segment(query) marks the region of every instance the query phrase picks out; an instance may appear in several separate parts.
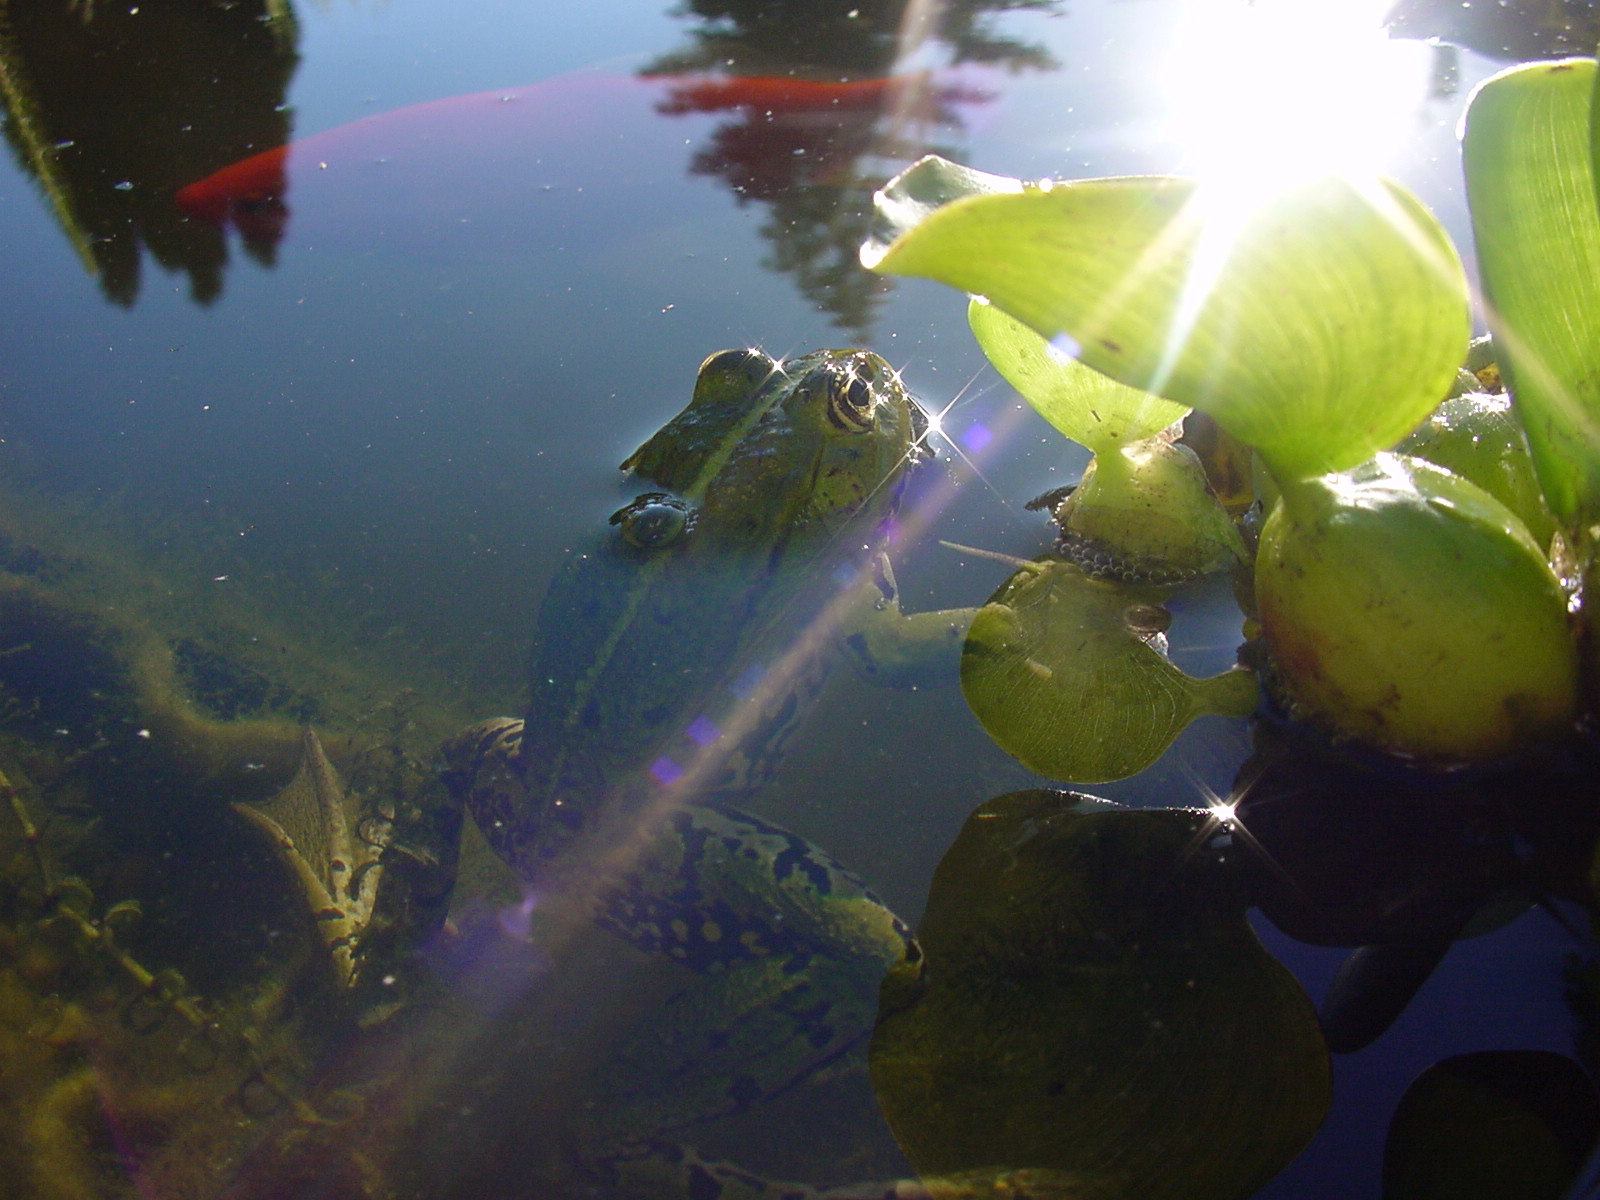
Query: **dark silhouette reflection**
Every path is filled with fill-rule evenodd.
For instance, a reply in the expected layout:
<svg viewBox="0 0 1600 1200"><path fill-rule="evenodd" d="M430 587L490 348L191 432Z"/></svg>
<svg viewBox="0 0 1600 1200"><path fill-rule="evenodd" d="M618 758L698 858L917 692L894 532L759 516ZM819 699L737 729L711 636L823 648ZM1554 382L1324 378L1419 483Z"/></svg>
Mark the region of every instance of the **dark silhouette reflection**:
<svg viewBox="0 0 1600 1200"><path fill-rule="evenodd" d="M167 269L187 274L194 298L204 304L219 295L227 249L219 229L186 220L170 200L176 188L227 161L288 139L291 119L283 107L286 85L296 65L296 26L281 0L248 0L226 5L204 0L180 0L148 5L72 5L63 0L10 0L0 7L0 96L6 108L5 137L20 165L34 177L66 234L111 301L129 306L138 294L142 245Z"/></svg>
<svg viewBox="0 0 1600 1200"><path fill-rule="evenodd" d="M853 0L692 0L677 11L701 24L690 33L690 46L662 56L644 70L648 75L714 71L742 74L788 73L832 78L880 75L890 70L906 42L932 35L956 64L985 64L1013 71L1053 69L1059 64L1043 46L1000 35L993 25L1000 15L1012 11L1058 12L1062 0L951 0L934 8L935 29L905 28L907 5L901 0L858 3Z"/></svg>
<svg viewBox="0 0 1600 1200"><path fill-rule="evenodd" d="M1600 34L1600 6L1593 0L1494 0L1488 3L1464 4L1457 0L1398 0L1385 19L1393 36L1418 39L1433 38L1470 49L1486 56L1507 62L1592 54Z"/></svg>
<svg viewBox="0 0 1600 1200"><path fill-rule="evenodd" d="M769 209L759 231L771 248L761 263L767 269L792 275L803 296L834 316L835 324L863 335L869 327L875 300L890 289L888 281L861 268L857 254L870 223L871 193L884 182L884 172L867 170L866 160L910 161L927 150L926 130L960 128L962 103L981 104L993 97L985 88L923 73L897 79L880 77L843 83L791 82L798 90L789 106L748 98L714 78L676 84L658 111L664 114L726 112L733 118L719 125L690 161L691 174L722 180L740 203L759 202Z"/></svg>
<svg viewBox="0 0 1600 1200"><path fill-rule="evenodd" d="M1595 745L1585 740L1541 751L1505 765L1440 775L1405 768L1390 760L1334 750L1303 731L1263 722L1257 729L1257 754L1239 773L1236 813L1257 878L1252 890L1264 915L1286 934L1305 943L1353 948L1323 1001L1320 1016L1331 1049L1344 1054L1362 1049L1386 1033L1457 939L1499 927L1536 902L1590 903L1589 865L1600 827L1594 805Z"/></svg>
<svg viewBox="0 0 1600 1200"><path fill-rule="evenodd" d="M202 0L156 7L76 8L57 0L9 3L0 19L0 86L10 113L5 132L18 159L38 180L64 229L111 300L128 305L137 295L142 245L165 267L188 274L195 299L207 303L221 291L230 226L253 257L270 266L289 225L292 192L305 193L307 180L294 177L284 90L295 65L295 27L282 0L256 0L225 7ZM1009 10L1054 11L1060 0L965 0L938 12L936 25L902 32L902 4L772 4L697 6L686 14L700 23L686 48L658 59L640 73L670 90L651 118L728 114L690 153L687 174L720 180L743 202L767 206L760 232L771 248L764 265L794 277L802 293L846 328L864 334L885 284L856 263L873 191L892 170L962 128L962 106L985 102L994 89L970 74L974 69L1043 70L1056 65L1044 47L1001 35L994 26ZM482 113L465 103L443 114L461 123L446 141L480 142ZM933 72L896 72L907 49L946 65ZM427 109L420 106L394 115L393 129ZM309 197L330 211L342 196Z"/></svg>
<svg viewBox="0 0 1600 1200"><path fill-rule="evenodd" d="M793 276L802 295L833 316L835 324L863 336L870 327L873 308L890 284L860 268L857 255L870 224L871 194L885 179L873 159L906 162L939 147L928 138L929 129L960 130L959 101L983 102L983 89L947 80L897 88L872 105L833 105L828 120L795 120L757 105L727 105L738 117L718 127L690 164L693 174L724 180L741 202L757 201L770 207L760 232L772 247L761 265ZM892 73L900 56L931 36L948 64L998 67L1010 72L1054 69L1058 64L1044 47L1000 35L993 26L999 15L1010 10L1058 11L1059 0L960 0L937 9L937 27L923 29L907 23L907 6L898 0L859 4L846 0L695 0L682 10L701 25L690 33L690 46L657 58L641 72L651 76L706 72L839 81L883 79ZM692 111L718 111L702 103Z"/></svg>

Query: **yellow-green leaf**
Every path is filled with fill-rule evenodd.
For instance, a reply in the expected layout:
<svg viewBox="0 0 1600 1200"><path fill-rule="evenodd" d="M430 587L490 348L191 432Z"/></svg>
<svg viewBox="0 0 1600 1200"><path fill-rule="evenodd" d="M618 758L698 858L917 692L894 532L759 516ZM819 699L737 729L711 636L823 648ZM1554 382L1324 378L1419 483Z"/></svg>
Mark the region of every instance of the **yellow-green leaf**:
<svg viewBox="0 0 1600 1200"><path fill-rule="evenodd" d="M1257 682L1249 671L1231 670L1204 680L1187 675L1168 659L1160 642L1162 592L1091 579L1070 563L1049 557L1023 567L978 611L969 629L961 663L962 692L977 717L1000 746L1039 774L1070 782L1101 782L1133 776L1154 762L1192 719L1210 713L1241 717L1249 715L1257 703Z"/></svg>
<svg viewBox="0 0 1600 1200"><path fill-rule="evenodd" d="M969 323L981 348L997 370L1040 414L1066 436L1100 454L1114 452L1118 446L1152 436L1177 421L1189 411L1188 407L1122 384L1055 349L1034 330L983 299L974 299L969 306Z"/></svg>
<svg viewBox="0 0 1600 1200"><path fill-rule="evenodd" d="M1388 181L1324 178L1259 199L1246 207L1221 205L1189 179L1129 176L1025 188L1021 193L968 195L937 208L894 242L874 265L885 272L929 277L987 298L1052 341L1063 332L1077 344L1081 361L1121 382L1211 413L1228 431L1257 448L1276 475L1288 480L1351 467L1401 438L1447 394L1465 354L1469 335L1468 294L1460 261L1438 221L1406 190Z"/></svg>
<svg viewBox="0 0 1600 1200"><path fill-rule="evenodd" d="M1540 483L1556 516L1574 532L1600 520L1600 216L1597 212L1590 137L1590 107L1596 72L1593 58L1529 64L1495 75L1475 92L1464 123L1463 159L1480 271L1500 366L1525 431Z"/></svg>

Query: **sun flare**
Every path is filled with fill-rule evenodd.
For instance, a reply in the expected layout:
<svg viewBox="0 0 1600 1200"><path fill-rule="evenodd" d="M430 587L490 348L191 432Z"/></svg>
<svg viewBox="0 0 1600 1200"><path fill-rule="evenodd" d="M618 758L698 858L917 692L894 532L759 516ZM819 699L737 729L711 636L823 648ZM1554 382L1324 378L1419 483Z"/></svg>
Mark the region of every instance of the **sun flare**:
<svg viewBox="0 0 1600 1200"><path fill-rule="evenodd" d="M1167 93L1171 124L1184 153L1183 172L1212 183L1254 192L1332 173L1362 176L1384 171L1411 130L1428 87L1431 50L1425 44L1389 39L1381 21L1392 0L1189 0L1159 74Z"/></svg>

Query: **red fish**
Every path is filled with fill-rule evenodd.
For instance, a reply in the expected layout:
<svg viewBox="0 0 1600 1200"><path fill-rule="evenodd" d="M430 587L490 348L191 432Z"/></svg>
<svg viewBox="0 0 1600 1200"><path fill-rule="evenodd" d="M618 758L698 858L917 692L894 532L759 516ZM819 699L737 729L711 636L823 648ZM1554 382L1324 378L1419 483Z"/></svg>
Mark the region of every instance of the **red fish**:
<svg viewBox="0 0 1600 1200"><path fill-rule="evenodd" d="M566 76L525 87L442 99L379 114L243 159L177 191L175 201L189 216L220 226L234 226L249 243L270 246L282 238L289 214L285 200L292 179L314 170L318 173L424 157L440 161L435 172L449 172L449 159L471 154L540 163L542 150L556 143L584 140L603 152L610 141L626 142L618 114L619 101L637 118L641 97L657 117L735 112L760 128L756 141L771 140L777 126L786 132L786 154L755 163L695 163L695 173L735 177L740 166L758 177L755 195L810 179L770 180L771 171L819 170L842 150L860 152L863 139L844 136L870 127L879 112L914 107L923 99L938 110L924 115L948 121L950 103L987 101L988 94L959 87L932 88L926 73L885 78L832 82L776 77L644 77ZM808 162L803 152L808 145L815 151ZM738 145L740 140L723 138L724 145Z"/></svg>

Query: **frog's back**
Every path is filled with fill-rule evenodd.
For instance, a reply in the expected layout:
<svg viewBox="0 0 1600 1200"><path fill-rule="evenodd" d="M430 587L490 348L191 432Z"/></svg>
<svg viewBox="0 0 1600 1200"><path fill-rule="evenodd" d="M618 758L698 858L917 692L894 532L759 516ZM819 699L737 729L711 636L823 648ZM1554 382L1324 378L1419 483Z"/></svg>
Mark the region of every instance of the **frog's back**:
<svg viewBox="0 0 1600 1200"><path fill-rule="evenodd" d="M532 657L531 692L522 753L530 795L590 798L646 777L667 784L687 765L687 749L712 749L729 731L729 717L745 702L760 705L764 692L754 620L769 597L764 563L750 556L728 556L675 575L665 559L641 565L636 549L618 539L569 564L552 586L540 613L540 635ZM702 780L696 791L731 794L740 790L733 746L722 745L724 765ZM750 729L748 741L766 730ZM747 722L764 728L765 719Z"/></svg>
<svg viewBox="0 0 1600 1200"><path fill-rule="evenodd" d="M599 547L566 563L542 604L532 665L530 703L519 755L528 804L520 819L525 845L547 837L552 844L579 830L601 807L635 807L657 786L675 786L680 799L736 799L761 782L821 676L821 652L860 587L853 559L892 509L899 475L917 457L926 422L887 363L865 351L822 351L782 365L756 350L715 354L702 365L691 404L623 463L624 469L668 491L646 492L615 514Z"/></svg>

